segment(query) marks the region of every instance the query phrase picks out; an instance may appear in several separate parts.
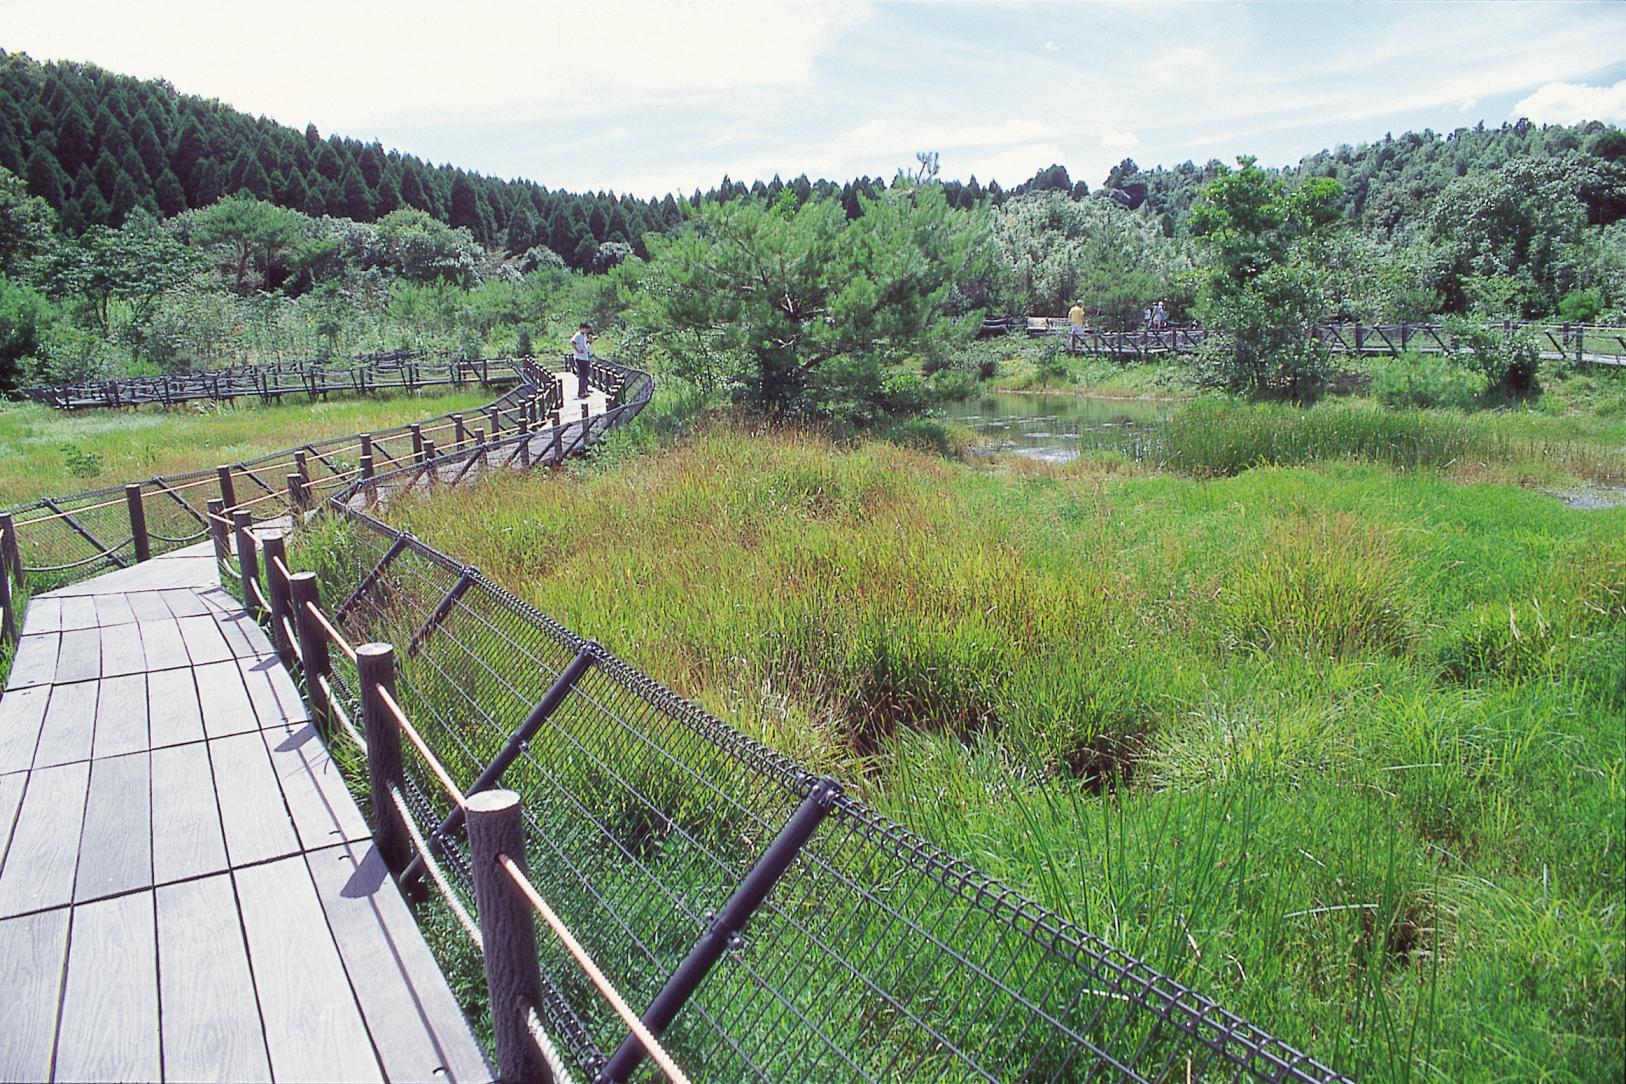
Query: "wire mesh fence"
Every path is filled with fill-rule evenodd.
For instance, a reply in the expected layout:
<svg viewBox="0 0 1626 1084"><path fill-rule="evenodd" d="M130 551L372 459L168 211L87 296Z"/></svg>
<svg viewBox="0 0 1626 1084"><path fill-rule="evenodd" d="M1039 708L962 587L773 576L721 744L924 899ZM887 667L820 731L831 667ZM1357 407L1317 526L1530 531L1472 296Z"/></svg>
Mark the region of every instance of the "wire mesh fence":
<svg viewBox="0 0 1626 1084"><path fill-rule="evenodd" d="M287 515L359 485L364 469L385 476L433 457L459 463L482 445L494 445L484 459L507 452L517 465L530 466L532 457L552 462L581 450L649 399L649 377L604 359L594 362L594 387L608 395L609 410L586 420L568 418L560 376L526 358L453 363L484 374L491 383L514 385L481 410L447 414L410 425L325 439L230 465L227 481L214 469L151 478L135 484L134 497L127 486L104 487L61 497L42 498L5 509L12 519L17 550L32 590L44 590L112 569L129 567L144 553L155 556L204 540L209 532L208 501L220 498L228 511L243 508L257 521Z"/></svg>
<svg viewBox="0 0 1626 1084"><path fill-rule="evenodd" d="M405 350L337 360L326 358L227 367L169 374L28 388L23 391L30 399L64 410L248 398L269 402L296 395L365 394L388 389L416 390L436 386L464 387L478 382L483 386L512 384L517 376L512 366L487 359L432 358L420 351Z"/></svg>
<svg viewBox="0 0 1626 1084"><path fill-rule="evenodd" d="M703 943L721 936L726 947L660 1035L664 1046L698 1079L776 1081L1333 1080L1337 1073L866 807L839 787L737 731L455 560L394 529L373 513L394 495L480 475L453 456L443 463L406 469L333 499L337 519L299 546L352 641L389 641L399 646L395 695L457 787L469 792L496 759L514 755L495 783L522 795L531 879L595 959L613 962L613 980L633 1006L657 1006ZM627 1031L555 942L538 939L544 993L537 1015L572 1070L583 1079L624 1080L652 1072L629 1057ZM405 801L467 907L474 908L470 856L448 800L420 754L407 748ZM800 820L814 826L743 928L725 921L738 896ZM339 659L333 684L355 711L357 672ZM569 687L551 711L540 711L562 684Z"/></svg>

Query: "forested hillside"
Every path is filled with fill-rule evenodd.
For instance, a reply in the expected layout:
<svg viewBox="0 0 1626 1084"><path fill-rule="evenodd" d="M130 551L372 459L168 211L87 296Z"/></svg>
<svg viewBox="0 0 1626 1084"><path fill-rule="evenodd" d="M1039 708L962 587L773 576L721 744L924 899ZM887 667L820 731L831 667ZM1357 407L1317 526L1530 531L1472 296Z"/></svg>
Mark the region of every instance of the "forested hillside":
<svg viewBox="0 0 1626 1084"><path fill-rule="evenodd" d="M1626 132L1602 124L1538 127L1528 123L1414 134L1319 153L1284 171L1210 161L1144 170L1126 158L1094 189L1055 163L1014 187L937 178L937 155L926 152L891 179L733 181L657 199L552 190L532 181L497 179L353 139L286 127L152 81L0 51L0 385L218 365L232 361L410 347L468 355L533 348L586 315L647 348L688 324L709 349L685 351L684 363L736 376L759 331L730 284L784 268L801 268L774 295L800 302L761 315L773 341L826 337L841 368L856 345L827 327L828 295L902 305L899 327L918 329L984 312L1061 314L1082 297L1098 327L1132 327L1157 299L1176 322L1195 318L1220 331L1254 325L1299 345L1311 320L1415 321L1448 315L1626 321ZM943 361L941 328L917 343L887 336L884 353ZM829 405L854 402L848 379L824 390ZM738 245L707 255L708 239L743 229ZM877 371L865 370L867 402L886 402ZM818 391L804 358L792 391ZM688 275L714 275L729 269L706 297ZM709 341L723 326L738 327L744 343ZM1230 221L1236 199L1260 212ZM1264 255L1284 272L1261 276Z"/></svg>

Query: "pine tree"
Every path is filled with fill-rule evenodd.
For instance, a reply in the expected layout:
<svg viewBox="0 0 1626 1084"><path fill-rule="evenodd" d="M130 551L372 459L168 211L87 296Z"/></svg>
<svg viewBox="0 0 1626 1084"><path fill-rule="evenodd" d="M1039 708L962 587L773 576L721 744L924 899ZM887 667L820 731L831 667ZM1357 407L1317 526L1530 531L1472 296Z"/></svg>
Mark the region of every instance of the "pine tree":
<svg viewBox="0 0 1626 1084"><path fill-rule="evenodd" d="M70 180L65 174L55 156L42 144L37 143L27 161L26 172L27 187L30 193L43 199L55 209L62 210L66 201L66 191Z"/></svg>
<svg viewBox="0 0 1626 1084"><path fill-rule="evenodd" d="M187 209L185 189L166 164L153 187L153 193L159 210L164 217L174 216Z"/></svg>
<svg viewBox="0 0 1626 1084"><path fill-rule="evenodd" d="M77 175L78 169L94 162L93 139L89 120L77 102L72 102L57 119L54 127L57 140L57 157L64 170L71 175Z"/></svg>
<svg viewBox="0 0 1626 1084"><path fill-rule="evenodd" d="M359 171L354 165L346 166L340 185L341 195L339 206L339 213L358 222L372 221L374 216L374 202Z"/></svg>
<svg viewBox="0 0 1626 1084"><path fill-rule="evenodd" d="M403 205L423 210L428 210L429 203L423 189L418 172L415 168L403 168L400 186L400 198Z"/></svg>
<svg viewBox="0 0 1626 1084"><path fill-rule="evenodd" d="M188 190L189 204L193 207L201 207L208 206L219 200L224 193L224 179L219 166L212 157L204 157L197 162L190 177Z"/></svg>
<svg viewBox="0 0 1626 1084"><path fill-rule="evenodd" d="M529 249L535 242L535 226L528 205L521 205L510 218L505 237L505 248L510 254L517 255Z"/></svg>
<svg viewBox="0 0 1626 1084"><path fill-rule="evenodd" d="M449 222L450 226L467 228L479 238L481 224L475 192L466 175L459 170L452 183Z"/></svg>

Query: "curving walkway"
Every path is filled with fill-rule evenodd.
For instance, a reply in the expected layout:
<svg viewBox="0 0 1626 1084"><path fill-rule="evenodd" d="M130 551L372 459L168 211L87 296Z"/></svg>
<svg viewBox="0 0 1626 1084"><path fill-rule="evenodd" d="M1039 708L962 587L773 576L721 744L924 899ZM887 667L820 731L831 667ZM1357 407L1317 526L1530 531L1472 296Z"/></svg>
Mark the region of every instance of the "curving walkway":
<svg viewBox="0 0 1626 1084"><path fill-rule="evenodd" d="M314 725L300 694L261 630L220 587L212 549L206 543L33 598L0 712L0 1081L490 1081L492 1074Z"/></svg>

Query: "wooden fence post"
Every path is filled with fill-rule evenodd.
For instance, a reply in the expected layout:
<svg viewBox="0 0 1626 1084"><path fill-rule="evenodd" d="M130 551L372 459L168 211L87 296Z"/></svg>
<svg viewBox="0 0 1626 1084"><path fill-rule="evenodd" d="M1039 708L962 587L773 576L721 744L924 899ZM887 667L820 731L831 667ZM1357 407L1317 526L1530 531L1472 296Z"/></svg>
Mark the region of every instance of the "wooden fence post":
<svg viewBox="0 0 1626 1084"><path fill-rule="evenodd" d="M498 440L502 432L501 414L499 408L495 407L488 407L487 412L489 423L489 430L492 440Z"/></svg>
<svg viewBox="0 0 1626 1084"><path fill-rule="evenodd" d="M528 412L520 417L518 429L521 437L519 449L519 459L521 467L528 469L530 465L531 420Z"/></svg>
<svg viewBox="0 0 1626 1084"><path fill-rule="evenodd" d="M5 559L9 566L11 576L16 584L20 586L23 582L23 566L21 561L14 519L12 513L0 513L0 530L4 535L4 539L0 542L0 546L4 551Z"/></svg>
<svg viewBox="0 0 1626 1084"><path fill-rule="evenodd" d="M420 424L410 424L409 428L411 435L414 463L423 463L423 438Z"/></svg>
<svg viewBox="0 0 1626 1084"><path fill-rule="evenodd" d="M285 477L290 508L295 514L305 510L306 504L303 489L303 476L297 472L290 472Z"/></svg>
<svg viewBox="0 0 1626 1084"><path fill-rule="evenodd" d="M236 505L236 501L231 467L227 465L221 465L216 467L223 507L227 509L233 509Z"/></svg>
<svg viewBox="0 0 1626 1084"><path fill-rule="evenodd" d="M497 860L503 854L528 874L519 796L511 790L487 790L469 796L466 801L467 823L486 976L492 1009L492 1021L499 1074L501 1081L552 1084L551 1071L529 1034L528 1012L541 1004L541 985L532 908Z"/></svg>
<svg viewBox="0 0 1626 1084"><path fill-rule="evenodd" d="M13 601L10 562L7 552L9 545L0 546L0 634L6 642L14 644L18 641L18 629ZM10 535L8 530L7 537L8 543Z"/></svg>
<svg viewBox="0 0 1626 1084"><path fill-rule="evenodd" d="M217 562L225 561L229 554L229 546L226 523L224 521L224 500L217 498L211 498L206 501L206 512L210 534Z"/></svg>
<svg viewBox="0 0 1626 1084"><path fill-rule="evenodd" d="M325 733L330 729L332 722L329 705L320 680L331 676L327 635L311 612L312 607L320 610L321 602L317 577L314 572L302 571L292 575L288 582L290 602L293 610L306 686L315 714Z"/></svg>
<svg viewBox="0 0 1626 1084"><path fill-rule="evenodd" d="M464 450L467 436L464 420L464 416L460 413L456 413L451 416L454 424L454 432L456 447L458 451Z"/></svg>
<svg viewBox="0 0 1626 1084"><path fill-rule="evenodd" d="M388 868L398 875L411 860L412 842L399 817L389 791L392 786L405 792L400 731L379 694L380 687L393 696L395 685L395 661L393 645L374 642L357 647L357 660L375 842Z"/></svg>
<svg viewBox="0 0 1626 1084"><path fill-rule="evenodd" d="M293 661L292 642L287 633L287 621L290 611L287 580L279 565L286 566L285 535L275 534L262 540L261 547L263 555L273 641L285 665L291 665Z"/></svg>
<svg viewBox="0 0 1626 1084"><path fill-rule="evenodd" d="M145 518L141 483L130 483L125 486L125 493L133 539L135 559L138 563L151 559L150 541Z"/></svg>
<svg viewBox="0 0 1626 1084"><path fill-rule="evenodd" d="M258 563L254 540L250 533L251 515L246 509L237 509L232 514L245 608L251 616L258 618L263 612L252 585L258 578Z"/></svg>

